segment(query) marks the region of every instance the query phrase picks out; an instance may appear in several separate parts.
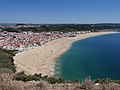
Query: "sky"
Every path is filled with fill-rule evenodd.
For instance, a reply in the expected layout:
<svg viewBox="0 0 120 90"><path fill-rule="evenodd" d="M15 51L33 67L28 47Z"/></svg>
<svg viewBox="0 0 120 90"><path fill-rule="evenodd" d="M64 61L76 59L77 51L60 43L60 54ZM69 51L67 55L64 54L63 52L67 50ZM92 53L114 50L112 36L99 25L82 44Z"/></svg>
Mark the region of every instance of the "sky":
<svg viewBox="0 0 120 90"><path fill-rule="evenodd" d="M0 0L0 23L32 23L47 24L51 24L72 23L86 24L93 23L120 23L120 0Z"/></svg>

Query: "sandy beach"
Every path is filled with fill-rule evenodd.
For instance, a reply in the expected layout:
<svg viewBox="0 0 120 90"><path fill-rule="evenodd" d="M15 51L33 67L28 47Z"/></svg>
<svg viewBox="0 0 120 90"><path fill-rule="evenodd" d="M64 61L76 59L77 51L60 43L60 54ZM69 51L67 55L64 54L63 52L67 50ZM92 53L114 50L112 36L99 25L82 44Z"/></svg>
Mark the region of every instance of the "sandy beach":
<svg viewBox="0 0 120 90"><path fill-rule="evenodd" d="M111 34L116 32L100 32L98 33L94 33L80 34L75 37L66 37L51 41L50 41L44 45L39 47L34 47L36 48L30 49L28 50L23 53L16 55L14 58L15 61L14 62L16 66L17 70L17 72L24 71L25 71L26 74L28 74L41 73L42 75L46 75L50 76L54 74L54 66L56 58L57 58L62 54L67 51L70 47L72 42L79 40L80 40L91 37L107 34Z"/></svg>

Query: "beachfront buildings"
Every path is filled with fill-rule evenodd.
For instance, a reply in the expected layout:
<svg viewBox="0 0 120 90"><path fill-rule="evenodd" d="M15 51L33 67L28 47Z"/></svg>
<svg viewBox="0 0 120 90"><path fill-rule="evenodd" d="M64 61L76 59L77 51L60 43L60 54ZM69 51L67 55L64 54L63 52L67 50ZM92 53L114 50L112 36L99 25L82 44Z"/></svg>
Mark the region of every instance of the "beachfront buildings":
<svg viewBox="0 0 120 90"><path fill-rule="evenodd" d="M2 31L4 32L0 32L0 48L10 50L18 50L20 52L27 50L29 48L37 47L42 45L52 40L64 37L74 37L78 34L82 34L89 33L89 31L72 32L65 33L58 31L46 32L34 33L30 31L28 32L23 32L19 33L13 32Z"/></svg>
<svg viewBox="0 0 120 90"><path fill-rule="evenodd" d="M12 32L0 32L0 48L11 50L17 50L22 51L28 48L33 47L40 46L44 44L49 41L63 37L65 35L61 32L43 32L39 33L27 32L18 33Z"/></svg>

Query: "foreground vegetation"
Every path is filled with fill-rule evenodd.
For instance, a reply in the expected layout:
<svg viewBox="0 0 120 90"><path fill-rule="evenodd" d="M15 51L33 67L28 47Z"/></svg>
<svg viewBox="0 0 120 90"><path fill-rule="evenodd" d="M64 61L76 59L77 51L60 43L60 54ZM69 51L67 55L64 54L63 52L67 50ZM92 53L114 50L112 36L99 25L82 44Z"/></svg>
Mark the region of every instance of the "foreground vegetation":
<svg viewBox="0 0 120 90"><path fill-rule="evenodd" d="M64 83L80 83L80 81L76 79L72 80L64 80L64 79L59 77L59 78L54 77L42 76L41 74L27 75L23 72L20 72L14 75L14 80L22 81L26 82L27 81L38 81L43 80L48 81L50 84L61 83L59 84ZM93 80L94 83L107 84L111 83L115 83L120 84L120 80L113 80L109 78L98 78L100 79ZM90 79L92 78L88 77L84 80L87 81L89 81L87 80L92 81L92 80Z"/></svg>
<svg viewBox="0 0 120 90"><path fill-rule="evenodd" d="M112 80L105 78L107 79L104 79L100 80L100 83L98 83L98 80L96 81L90 79L90 77L86 78L82 83L78 82L80 83L76 82L77 83L73 82L75 83L67 82L66 81L63 83L61 82L64 82L58 79L56 80L55 78L51 79L51 80L49 83L49 80L47 81L46 82L47 78L45 79L43 76L42 78L40 74L32 75L34 76L25 75L25 77L23 72L20 73L17 74L19 78L20 79L18 80L23 80L23 81L21 81L13 80L11 79L16 77L16 76L15 76L12 74L4 73L0 74L0 90L120 90L120 84L117 84L110 81ZM30 78L31 76L31 80L33 79L38 81L27 81L23 82L24 80L23 77ZM54 83L50 84L51 81L52 82L55 81ZM30 80L30 79L26 79L28 80ZM57 81L59 80L60 82ZM18 78L16 78L17 80ZM42 79L44 78L44 80Z"/></svg>
<svg viewBox="0 0 120 90"><path fill-rule="evenodd" d="M37 81L44 80L50 83L50 84L61 83L78 83L78 80L70 80L66 81L62 78L58 77L60 78L54 77L42 76L41 74L27 75L23 72L20 72L16 74L15 73L14 80L22 81L26 82L27 81Z"/></svg>

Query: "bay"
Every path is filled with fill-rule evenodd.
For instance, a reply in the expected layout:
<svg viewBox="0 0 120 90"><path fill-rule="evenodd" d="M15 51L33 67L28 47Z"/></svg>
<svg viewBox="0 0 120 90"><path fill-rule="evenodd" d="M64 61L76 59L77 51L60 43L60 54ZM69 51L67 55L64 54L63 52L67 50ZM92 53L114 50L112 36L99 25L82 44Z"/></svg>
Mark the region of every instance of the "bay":
<svg viewBox="0 0 120 90"><path fill-rule="evenodd" d="M57 59L56 65L55 72L57 76L61 76L62 77L66 80L75 80L73 79L83 80L88 76L89 76L93 79L101 78L105 78L107 77L113 79L120 79L120 44L120 34L107 34L109 35L104 35L90 38L74 42L69 50L60 57L58 61Z"/></svg>

